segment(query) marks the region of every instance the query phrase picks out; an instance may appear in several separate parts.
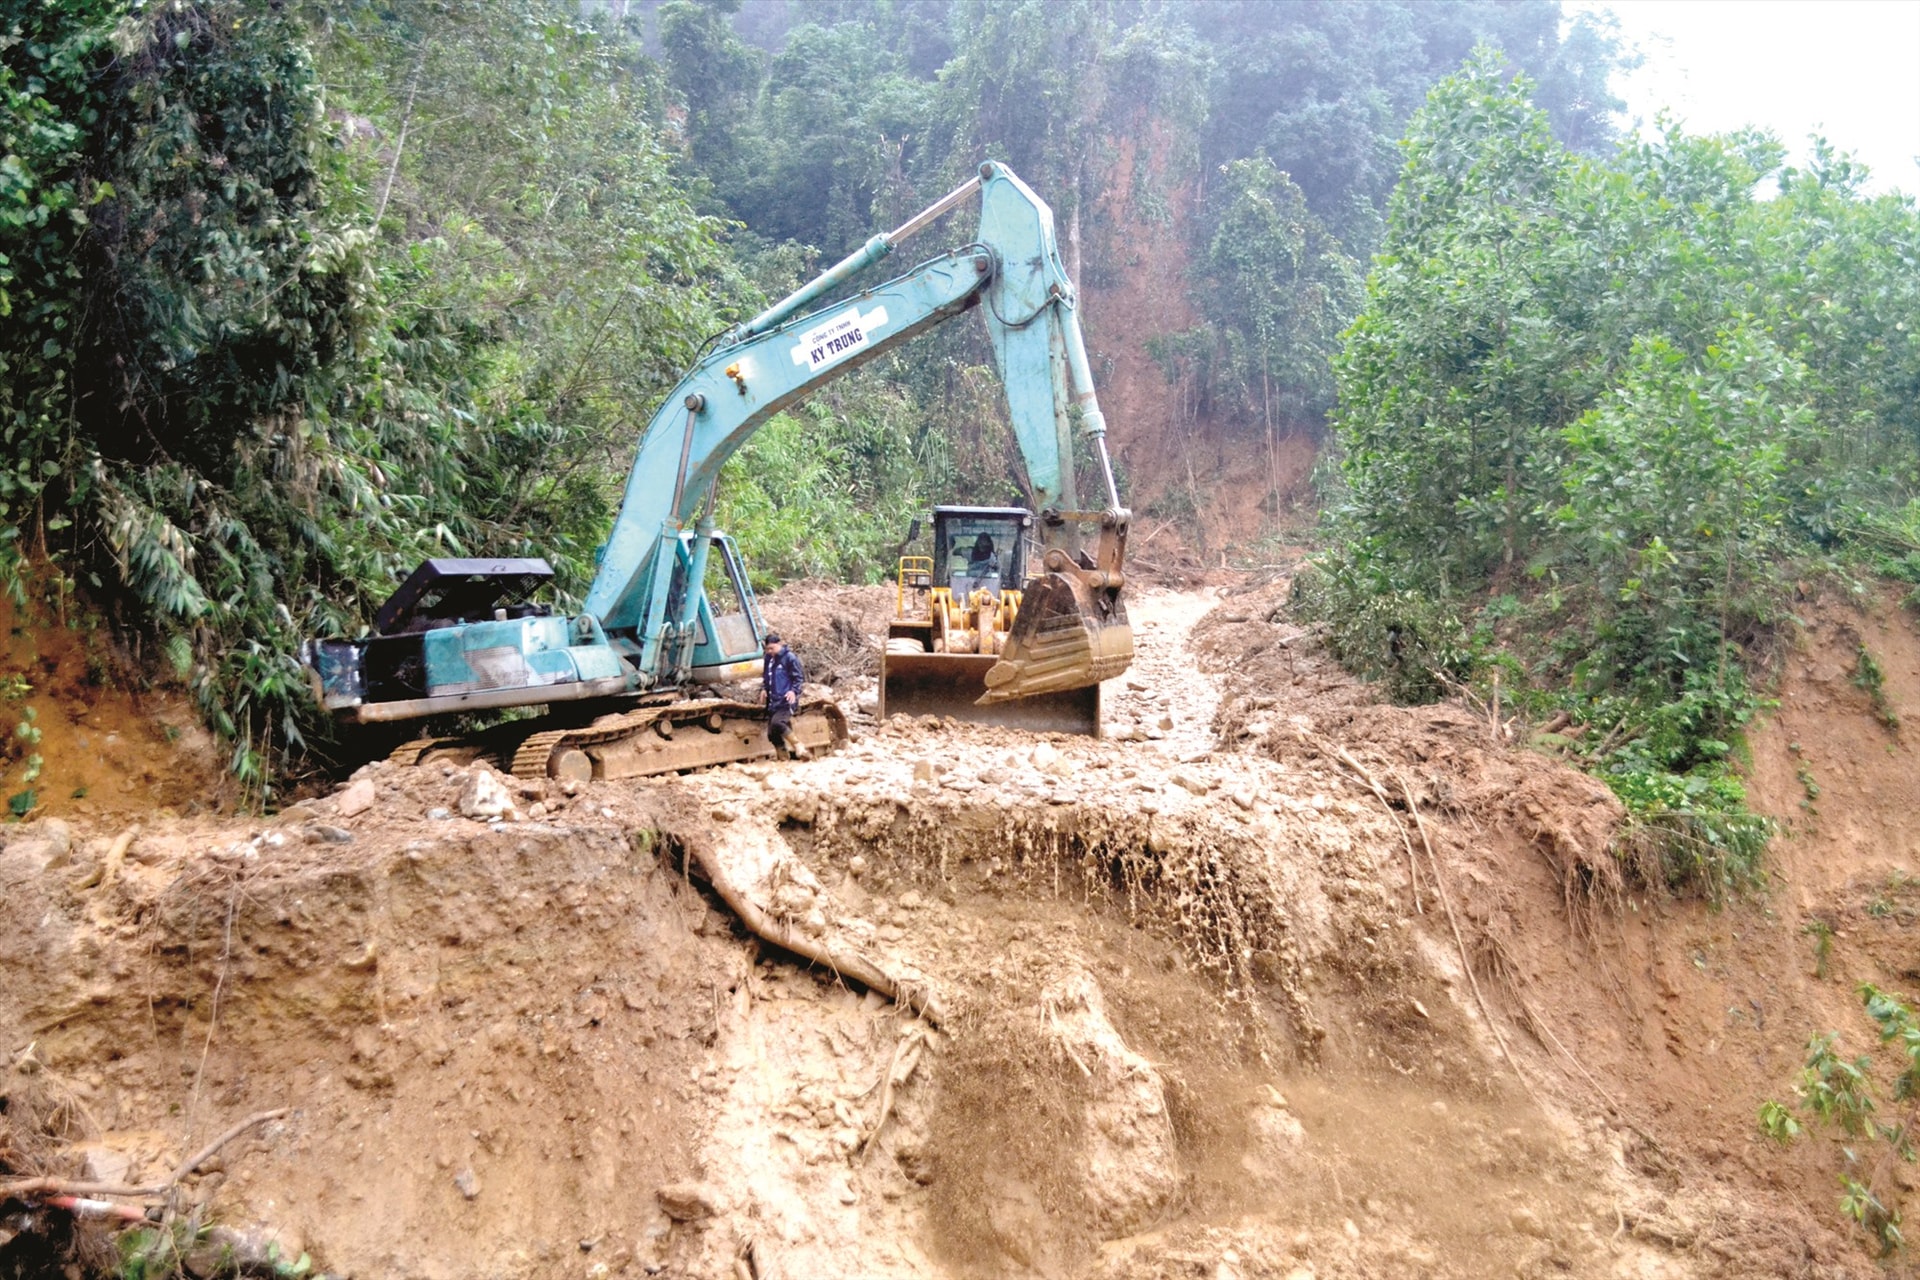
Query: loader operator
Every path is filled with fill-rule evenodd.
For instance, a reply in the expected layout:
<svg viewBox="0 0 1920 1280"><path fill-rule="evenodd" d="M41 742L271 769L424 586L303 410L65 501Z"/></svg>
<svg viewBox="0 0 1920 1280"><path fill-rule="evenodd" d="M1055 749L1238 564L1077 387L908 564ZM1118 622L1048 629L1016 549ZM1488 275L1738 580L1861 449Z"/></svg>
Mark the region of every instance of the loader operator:
<svg viewBox="0 0 1920 1280"><path fill-rule="evenodd" d="M804 759L808 755L805 746L796 741L789 746L794 711L797 707L804 677L801 661L785 644L779 634L769 632L765 638L763 677L763 692L768 718L768 737L776 750L795 759Z"/></svg>
<svg viewBox="0 0 1920 1280"><path fill-rule="evenodd" d="M998 569L993 538L983 531L978 536L972 548L969 550L967 572L969 576L978 577L997 574Z"/></svg>

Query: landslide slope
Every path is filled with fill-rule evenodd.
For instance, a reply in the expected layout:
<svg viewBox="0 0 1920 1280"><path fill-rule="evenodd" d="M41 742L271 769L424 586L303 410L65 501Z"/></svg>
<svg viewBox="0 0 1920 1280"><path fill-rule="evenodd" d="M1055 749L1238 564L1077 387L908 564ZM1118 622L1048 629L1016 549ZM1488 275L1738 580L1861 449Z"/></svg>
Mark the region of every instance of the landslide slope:
<svg viewBox="0 0 1920 1280"><path fill-rule="evenodd" d="M500 821L457 816L485 769L364 770L354 789L263 821L171 821L14 829L0 861L0 1040L9 1053L4 1161L18 1170L152 1177L235 1118L290 1107L186 1183L182 1204L357 1276L1546 1276L1869 1275L1877 1270L1832 1210L1832 1148L1765 1149L1753 1133L1759 1099L1784 1095L1808 1033L1858 1023L1844 981L1897 963L1898 935L1862 901L1820 978L1801 925L1872 887L1844 876L1794 908L1790 860L1767 896L1717 911L1659 900L1621 877L1607 850L1622 816L1604 789L1454 707L1378 707L1285 618L1282 585L1145 594L1132 604L1141 659L1109 692L1112 738L1097 743L926 721L869 723L838 757L572 790L520 787ZM812 945L861 956L940 1003L938 1027L748 934L701 877L703 865Z"/></svg>

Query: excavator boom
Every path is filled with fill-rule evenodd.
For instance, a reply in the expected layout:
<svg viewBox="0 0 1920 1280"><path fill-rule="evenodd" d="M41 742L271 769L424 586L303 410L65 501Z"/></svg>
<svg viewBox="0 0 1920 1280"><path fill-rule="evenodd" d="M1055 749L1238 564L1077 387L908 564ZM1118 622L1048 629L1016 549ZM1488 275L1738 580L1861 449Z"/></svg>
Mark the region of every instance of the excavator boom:
<svg viewBox="0 0 1920 1280"><path fill-rule="evenodd" d="M756 676L764 629L734 548L712 521L714 489L725 461L775 414L858 366L977 306L985 318L1046 549L1044 570L1029 586L1036 606L1018 618L977 699L983 706L1091 686L1125 669L1133 647L1120 597L1127 512L1119 505L1070 280L1059 257L1051 210L1006 167L989 162L968 182L891 233L876 236L818 278L726 335L695 364L650 421L638 448L619 513L580 613L568 620L525 602L521 585L550 572L542 561L434 561L397 593L369 637L310 643L306 654L323 704L349 720L380 722L517 706L573 707L570 719L582 723L612 704L667 706L693 686ZM978 238L839 302L808 311L975 193L981 199ZM619 752L623 723L560 740L545 765L516 750L516 772L584 769L567 744L591 746L596 777ZM1099 512L1080 511L1072 459L1075 431L1087 440L1105 490ZM662 740L701 717L684 707L648 721ZM1077 548L1080 526L1100 524L1098 559ZM723 587L738 607L723 609L714 593ZM843 740L842 722L821 731ZM627 760L623 774L650 767Z"/></svg>
<svg viewBox="0 0 1920 1280"><path fill-rule="evenodd" d="M1063 554L1048 559L1050 607L1017 629L981 701L988 703L1096 683L1127 666L1132 636L1118 602L1126 521L1113 478L1072 285L1059 255L1051 210L1010 169L988 162L979 175L891 233L877 236L814 280L743 325L689 372L649 425L585 608L615 637L632 636L641 684L683 682L692 672L674 656L686 652L691 598L683 595L677 611L668 550L691 532L696 570L705 541L699 515L727 458L774 414L869 360L978 305L983 314L1046 546ZM981 210L977 239L837 304L809 312L805 309L890 256L899 245L978 192ZM1080 512L1073 465L1074 430L1087 437L1104 485L1105 510ZM1073 553L1080 525L1098 522L1102 531L1104 578L1087 580Z"/></svg>

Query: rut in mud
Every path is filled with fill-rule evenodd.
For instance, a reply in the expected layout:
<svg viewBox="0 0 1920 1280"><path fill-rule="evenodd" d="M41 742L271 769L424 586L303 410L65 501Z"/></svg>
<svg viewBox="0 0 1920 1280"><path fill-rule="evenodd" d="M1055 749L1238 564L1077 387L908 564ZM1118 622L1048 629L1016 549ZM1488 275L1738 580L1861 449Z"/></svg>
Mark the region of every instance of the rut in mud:
<svg viewBox="0 0 1920 1280"><path fill-rule="evenodd" d="M1466 709L1380 707L1285 617L1281 584L1143 593L1131 600L1139 660L1108 692L1109 740L1043 738L975 726L865 719L872 678L851 642L833 672L857 733L839 756L627 783L522 785L478 769L368 767L351 787L261 823L197 820L18 828L0 855L0 1034L9 1052L6 1167L141 1183L244 1115L289 1106L181 1184L176 1212L354 1276L1166 1277L1862 1275L1877 1269L1831 1210L1832 1148L1760 1146L1753 1110L1788 1087L1807 1034L1855 1024L1848 981L1900 972L1899 917L1865 911L1863 896L1914 860L1913 847L1880 846L1870 866L1823 845L1823 871L1719 912L1657 901L1621 877L1608 849L1620 814L1603 786L1501 736ZM706 866L809 947L861 958L940 1005L939 1026L748 934L699 872ZM1814 976L1802 924L1824 911L1844 925L1825 976ZM1885 655L1892 696L1920 702L1919 648ZM876 601L852 591L813 611L829 638ZM0 1260L46 1235L17 1214L0 1225ZM827 647L774 597L767 613L806 652ZM1835 736L1858 730L1851 703L1806 711ZM1816 632L1801 686L1824 670Z"/></svg>

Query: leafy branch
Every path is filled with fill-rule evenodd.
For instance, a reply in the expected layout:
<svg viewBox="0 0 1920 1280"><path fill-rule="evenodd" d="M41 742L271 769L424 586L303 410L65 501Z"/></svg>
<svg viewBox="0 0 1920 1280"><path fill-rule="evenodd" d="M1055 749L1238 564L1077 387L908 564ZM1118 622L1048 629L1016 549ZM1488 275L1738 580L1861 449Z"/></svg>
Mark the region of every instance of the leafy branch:
<svg viewBox="0 0 1920 1280"><path fill-rule="evenodd" d="M1883 1257L1905 1247L1902 1206L1898 1186L1890 1176L1894 1162L1914 1163L1917 1157L1915 1124L1920 1122L1920 1023L1909 1004L1867 983L1857 990L1896 1071L1890 1090L1882 1097L1873 1080L1883 1065L1872 1052L1849 1058L1840 1053L1838 1031L1819 1035L1809 1041L1807 1062L1795 1086L1796 1107L1809 1121L1804 1125L1786 1105L1769 1100L1760 1107L1759 1124L1766 1137L1784 1147L1804 1135L1811 1124L1869 1144L1864 1152L1851 1143L1842 1143L1841 1212L1876 1241ZM1882 1100L1905 1105L1891 1123L1880 1118Z"/></svg>

